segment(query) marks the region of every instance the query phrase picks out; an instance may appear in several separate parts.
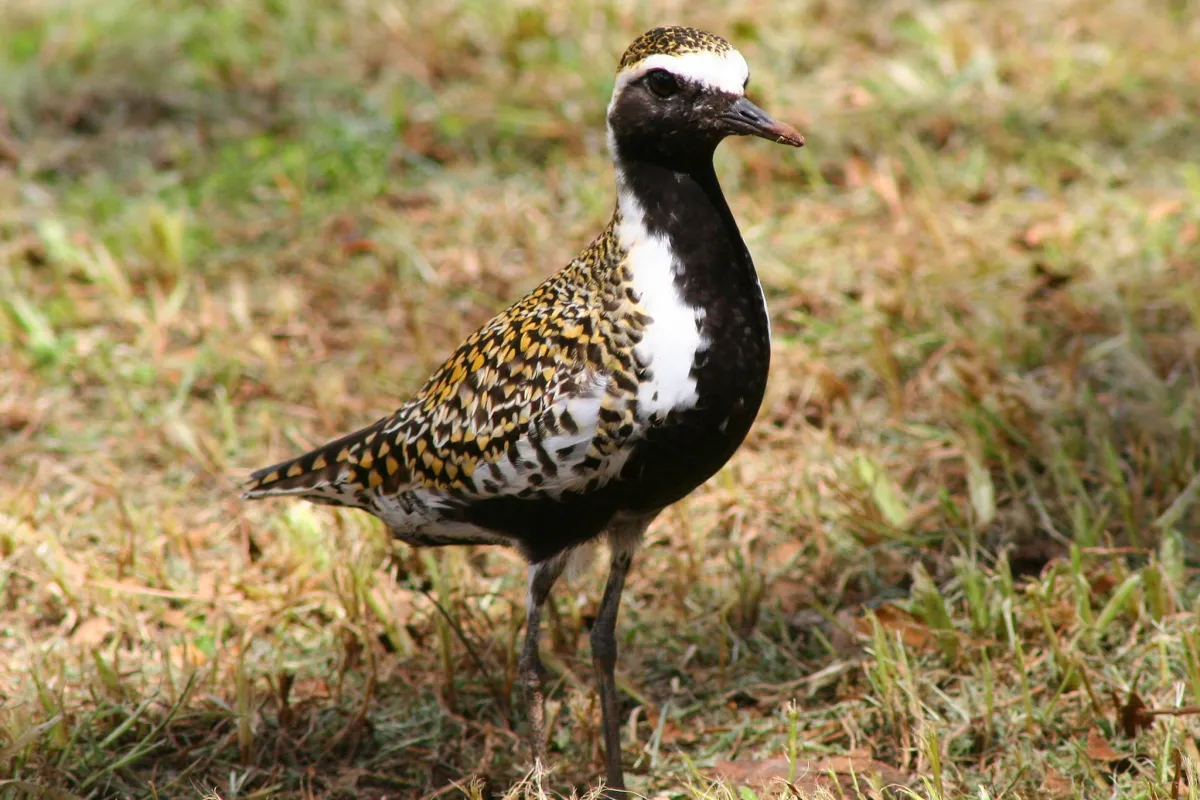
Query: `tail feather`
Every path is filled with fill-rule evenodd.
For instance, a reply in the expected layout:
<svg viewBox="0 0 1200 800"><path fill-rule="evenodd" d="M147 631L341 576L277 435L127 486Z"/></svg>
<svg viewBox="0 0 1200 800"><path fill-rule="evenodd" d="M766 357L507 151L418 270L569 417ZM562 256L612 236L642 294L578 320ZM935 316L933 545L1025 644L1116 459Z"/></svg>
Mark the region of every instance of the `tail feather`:
<svg viewBox="0 0 1200 800"><path fill-rule="evenodd" d="M298 457L257 470L251 474L242 494L243 500L282 495L303 496L310 500L338 504L353 504L339 497L338 484L343 483L348 470L389 420L386 416L370 426L332 441Z"/></svg>

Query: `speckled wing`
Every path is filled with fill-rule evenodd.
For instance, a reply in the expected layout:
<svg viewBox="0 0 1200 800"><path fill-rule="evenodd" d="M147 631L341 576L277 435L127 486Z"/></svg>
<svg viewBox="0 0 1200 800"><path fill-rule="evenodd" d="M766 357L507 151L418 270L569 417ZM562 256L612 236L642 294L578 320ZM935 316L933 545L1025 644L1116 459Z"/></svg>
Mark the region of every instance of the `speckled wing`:
<svg viewBox="0 0 1200 800"><path fill-rule="evenodd" d="M637 335L630 323L617 323L593 310L613 299L588 296L588 284L567 268L469 337L434 374L416 396L389 417L295 459L255 472L244 496L299 495L314 501L376 510L380 498L418 490L455 497L457 501L503 496L560 495L565 491L596 487L618 473L629 451L621 446L637 437L635 364L631 346Z"/></svg>

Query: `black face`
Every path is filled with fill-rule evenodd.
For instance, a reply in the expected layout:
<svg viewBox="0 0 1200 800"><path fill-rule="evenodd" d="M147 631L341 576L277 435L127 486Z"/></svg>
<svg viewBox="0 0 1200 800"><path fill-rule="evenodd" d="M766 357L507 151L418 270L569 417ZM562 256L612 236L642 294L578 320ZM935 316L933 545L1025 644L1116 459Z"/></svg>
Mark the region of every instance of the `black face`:
<svg viewBox="0 0 1200 800"><path fill-rule="evenodd" d="M610 108L608 119L619 157L646 160L686 172L694 165L710 164L713 151L722 139L730 135L753 135L800 147L804 139L790 126L776 121L739 93L726 92L682 77L663 69L652 69L625 86Z"/></svg>

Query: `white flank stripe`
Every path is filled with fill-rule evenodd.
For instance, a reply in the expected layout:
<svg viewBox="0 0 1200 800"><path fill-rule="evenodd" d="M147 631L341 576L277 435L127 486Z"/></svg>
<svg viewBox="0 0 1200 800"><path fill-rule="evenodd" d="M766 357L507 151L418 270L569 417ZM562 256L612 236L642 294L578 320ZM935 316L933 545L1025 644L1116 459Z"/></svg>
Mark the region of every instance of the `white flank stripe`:
<svg viewBox="0 0 1200 800"><path fill-rule="evenodd" d="M772 332L771 327L770 314L765 295L765 290L756 272L755 277L756 286L758 285L766 327L767 340L769 349L772 340Z"/></svg>
<svg viewBox="0 0 1200 800"><path fill-rule="evenodd" d="M692 408L697 402L696 381L690 374L697 353L709 346L699 331L704 309L689 306L684 300L675 279L681 267L665 236L650 234L645 225L644 212L637 200L622 184L622 176L618 172L618 201L621 217L616 233L620 245L626 251L632 274L633 287L642 305L652 320L635 350L640 360L648 365L653 379L638 389L638 413L645 416L663 414L675 409Z"/></svg>
<svg viewBox="0 0 1200 800"><path fill-rule="evenodd" d="M406 533L419 537L426 536L456 540L460 543L507 544L508 540L504 536L469 523L447 519L447 505L444 495L435 490L417 488L400 495L377 494L374 498L374 511L403 542Z"/></svg>

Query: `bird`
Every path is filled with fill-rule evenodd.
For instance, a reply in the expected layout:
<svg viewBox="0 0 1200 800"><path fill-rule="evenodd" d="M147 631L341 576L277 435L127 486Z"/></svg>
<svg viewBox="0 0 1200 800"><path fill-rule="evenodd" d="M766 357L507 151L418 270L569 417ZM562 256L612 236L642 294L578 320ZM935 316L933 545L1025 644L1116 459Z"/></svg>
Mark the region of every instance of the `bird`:
<svg viewBox="0 0 1200 800"><path fill-rule="evenodd" d="M293 496L317 503L361 509L381 519L393 538L414 547L481 544L515 547L528 563L526 626L518 666L535 763L546 760L543 673L538 644L542 607L569 560L591 542L607 542L610 567L589 639L600 700L607 791L624 792L617 690L615 629L625 580L642 537L655 516L715 475L742 444L762 403L770 364L770 326L765 296L746 245L718 182L713 162L716 146L728 136L750 135L798 148L805 140L795 128L772 117L746 97L750 69L744 56L723 37L687 26L656 27L637 37L620 59L606 116L607 143L615 172L616 202L609 224L570 263L470 335L414 395L393 413L305 454L251 473L243 498Z"/></svg>

